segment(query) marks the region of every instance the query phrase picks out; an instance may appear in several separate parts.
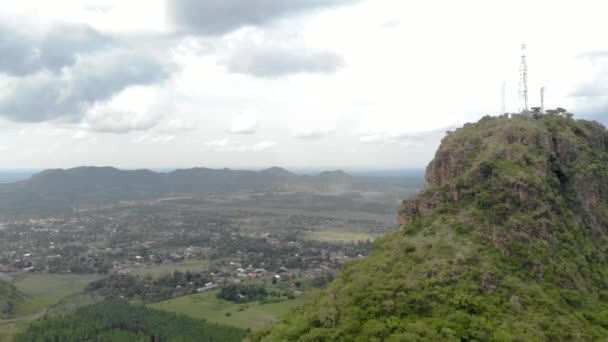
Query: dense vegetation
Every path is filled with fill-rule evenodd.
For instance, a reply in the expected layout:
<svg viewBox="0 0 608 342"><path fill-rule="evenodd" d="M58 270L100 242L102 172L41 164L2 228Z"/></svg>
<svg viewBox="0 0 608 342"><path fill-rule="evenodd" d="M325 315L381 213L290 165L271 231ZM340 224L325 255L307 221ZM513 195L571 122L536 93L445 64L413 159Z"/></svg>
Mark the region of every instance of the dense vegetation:
<svg viewBox="0 0 608 342"><path fill-rule="evenodd" d="M594 122L574 120L564 112L541 116L486 117L476 124L468 124L454 132L449 132L427 170L427 189L414 200L404 202L400 212L401 230L376 241L376 251L360 262L347 265L337 279L310 304L287 316L271 330L256 334L254 340L277 341L595 341L608 338L608 150L608 135L605 128Z"/></svg>
<svg viewBox="0 0 608 342"><path fill-rule="evenodd" d="M185 272L175 271L170 274L164 274L156 278L148 275L144 276L131 275L127 274L117 274L92 282L87 286L86 291L104 296L111 299L132 299L136 298L144 302L156 302L175 297L196 293L198 289L203 287L213 279L208 272Z"/></svg>
<svg viewBox="0 0 608 342"><path fill-rule="evenodd" d="M218 294L218 297L225 300L232 301L238 303L242 303L259 300L263 300L268 296L268 292L263 285L251 284L230 284L226 286L223 286L221 290Z"/></svg>
<svg viewBox="0 0 608 342"><path fill-rule="evenodd" d="M93 341L147 341L184 341L240 341L246 336L247 332L241 329L209 323L184 316L120 302L105 301L100 303L82 308L69 315L41 319L33 323L27 331L17 336L15 342L38 341L55 341L70 342Z"/></svg>

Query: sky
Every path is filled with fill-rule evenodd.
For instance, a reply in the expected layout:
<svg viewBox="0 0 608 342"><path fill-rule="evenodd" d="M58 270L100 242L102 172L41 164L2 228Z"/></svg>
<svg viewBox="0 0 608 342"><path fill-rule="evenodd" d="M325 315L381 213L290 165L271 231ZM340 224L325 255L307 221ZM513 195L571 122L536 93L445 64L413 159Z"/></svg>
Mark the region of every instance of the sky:
<svg viewBox="0 0 608 342"><path fill-rule="evenodd" d="M175 168L198 167L262 168L276 165L291 168L373 169L420 168L428 164L446 131L488 115L500 114L501 84L505 82L506 110L513 113L522 109L518 93L521 46L525 41L529 75L530 106L539 106L539 88L545 86L545 107L565 107L578 117L608 123L608 21L604 19L608 5L603 1L523 1L281 0L21 0L0 6L0 168L66 168L84 165L129 168Z"/></svg>

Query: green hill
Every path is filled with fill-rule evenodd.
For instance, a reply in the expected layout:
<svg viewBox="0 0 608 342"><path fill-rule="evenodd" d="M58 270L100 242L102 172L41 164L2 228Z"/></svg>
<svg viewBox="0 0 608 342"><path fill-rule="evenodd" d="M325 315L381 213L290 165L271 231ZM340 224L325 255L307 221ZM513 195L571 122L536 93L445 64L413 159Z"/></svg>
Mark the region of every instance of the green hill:
<svg viewBox="0 0 608 342"><path fill-rule="evenodd" d="M514 114L514 118L488 117L447 134L426 172L427 187L417 198L404 202L399 214L402 229L377 241L375 252L364 260L347 265L339 277L309 304L287 316L272 329L255 335L253 340L280 341L585 341L608 340L608 133L604 127L594 122L573 120L569 115L547 115L533 118Z"/></svg>

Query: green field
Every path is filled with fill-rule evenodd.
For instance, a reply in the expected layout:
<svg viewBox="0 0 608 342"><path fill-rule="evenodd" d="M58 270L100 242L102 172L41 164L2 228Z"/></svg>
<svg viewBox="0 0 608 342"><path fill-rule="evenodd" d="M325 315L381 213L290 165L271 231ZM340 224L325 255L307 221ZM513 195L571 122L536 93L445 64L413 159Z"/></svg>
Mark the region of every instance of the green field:
<svg viewBox="0 0 608 342"><path fill-rule="evenodd" d="M175 271L179 271L184 272L189 270L192 271L199 271L206 270L209 266L209 260L196 260L192 259L190 260L186 260L182 262L176 263L169 263L151 266L145 268L141 268L135 271L134 274L139 275L150 275L154 277L160 276L164 273L171 273Z"/></svg>
<svg viewBox="0 0 608 342"><path fill-rule="evenodd" d="M194 318L205 319L210 322L229 325L242 328L248 328L252 330L257 330L276 322L278 318L286 314L292 309L301 305L305 302L307 297L304 295L293 300L287 300L277 303L266 304L254 303L238 304L217 298L217 294L219 290L215 290L160 302L148 305L152 308L185 314Z"/></svg>
<svg viewBox="0 0 608 342"><path fill-rule="evenodd" d="M19 330L25 328L25 325L19 322L5 321L0 320L0 341L10 341L12 337L13 336L22 330Z"/></svg>
<svg viewBox="0 0 608 342"><path fill-rule="evenodd" d="M83 275L61 274L29 274L19 278L13 283L21 293L25 295L26 299L15 306L15 317L21 317L36 314L60 302L63 298L83 291L89 283L102 277L101 275Z"/></svg>
<svg viewBox="0 0 608 342"><path fill-rule="evenodd" d="M75 307L86 304L93 301L93 299L81 298L79 294L83 291L87 284L94 280L99 279L101 275L45 274L28 274L15 276L12 283L23 296L23 300L15 303L12 318L7 320L0 320L0 341L10 341L14 334L26 328L31 321L42 316L47 312L51 313L52 310L62 310L63 306L71 307Z"/></svg>
<svg viewBox="0 0 608 342"><path fill-rule="evenodd" d="M308 235L308 238L314 240L330 242L351 242L362 241L372 239L371 235L367 233L357 232L335 231L316 231L318 232L313 232Z"/></svg>

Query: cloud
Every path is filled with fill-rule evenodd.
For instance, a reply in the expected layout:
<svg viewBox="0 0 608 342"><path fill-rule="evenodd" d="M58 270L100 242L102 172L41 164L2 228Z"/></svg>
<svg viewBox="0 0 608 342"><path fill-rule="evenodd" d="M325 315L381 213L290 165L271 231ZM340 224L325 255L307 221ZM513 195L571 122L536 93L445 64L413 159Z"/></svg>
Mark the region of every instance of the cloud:
<svg viewBox="0 0 608 342"><path fill-rule="evenodd" d="M608 51L604 50L599 50L595 51L589 52L580 55L578 58L585 59L590 63L591 69L591 73L589 78L583 82L578 83L570 96L573 97L577 113L582 117L600 121L604 123L608 123Z"/></svg>
<svg viewBox="0 0 608 342"><path fill-rule="evenodd" d="M160 130L172 132L177 131L189 131L194 129L195 128L193 123L187 121L182 119L169 119L165 121L167 122L160 122L162 123L158 126Z"/></svg>
<svg viewBox="0 0 608 342"><path fill-rule="evenodd" d="M262 141L252 144L243 144L239 146L238 146L234 149L239 152L258 152L266 150L276 145L276 143L272 141Z"/></svg>
<svg viewBox="0 0 608 342"><path fill-rule="evenodd" d="M259 0L255 1L247 0L167 0L166 4L170 21L179 31L192 34L211 35L221 35L245 26L261 26L266 25L276 20L290 16L321 9L356 4L360 0Z"/></svg>
<svg viewBox="0 0 608 342"><path fill-rule="evenodd" d="M300 139L306 141L315 141L320 140L328 136L332 133L333 133L333 130L329 129L310 129L306 130L302 130L294 132L293 135L295 138Z"/></svg>
<svg viewBox="0 0 608 342"><path fill-rule="evenodd" d="M571 96L578 98L586 98L588 99L604 97L608 92L608 51L604 50L595 51L589 52L579 55L579 58L587 60L590 64L591 68L591 76L588 80L579 83L571 94Z"/></svg>
<svg viewBox="0 0 608 342"><path fill-rule="evenodd" d="M396 29L400 27L401 26L401 22L399 19L395 18L382 22L380 26L383 28L390 29Z"/></svg>
<svg viewBox="0 0 608 342"><path fill-rule="evenodd" d="M452 125L445 128L435 130L416 132L388 132L384 131L378 132L368 132L360 134L359 140L361 143L372 144L396 144L403 147L416 147L427 146L428 144L437 143L444 137L446 132L454 129L460 125Z"/></svg>
<svg viewBox="0 0 608 342"><path fill-rule="evenodd" d="M205 150L210 150L224 152L260 152L271 148L275 146L277 142L265 140L253 143L241 143L235 142L228 138L221 138L219 139L211 140L205 143Z"/></svg>
<svg viewBox="0 0 608 342"><path fill-rule="evenodd" d="M0 115L12 121L19 122L67 121L76 122L84 118L87 112L108 101L118 94L132 86L158 83L168 78L169 72L165 62L161 58L128 46L113 38L102 34L83 24L50 23L38 22L34 25L26 20L20 23L15 17L0 22L0 50L2 54L0 61ZM109 117L118 117L113 113L109 113ZM110 122L99 117L98 121Z"/></svg>
<svg viewBox="0 0 608 342"><path fill-rule="evenodd" d="M232 46L224 57L220 59L220 63L224 65L231 72L266 78L273 78L298 73L317 73L326 74L335 73L338 69L344 65L344 58L330 51L285 43L276 43L265 41L248 41L236 44Z"/></svg>
<svg viewBox="0 0 608 342"><path fill-rule="evenodd" d="M28 75L43 70L47 70L57 74L64 67L73 65L80 54L103 49L116 44L114 40L99 33L88 26L79 24L56 24L44 33L28 33L7 25L8 20L1 20L5 23L0 23L0 51L2 51L2 58L0 58L0 72L16 76Z"/></svg>
<svg viewBox="0 0 608 342"><path fill-rule="evenodd" d="M95 107L88 112L83 125L90 130L94 131L112 133L126 133L134 131L139 131L148 130L156 126L159 120L153 115L147 115L147 113L125 112L109 110L102 107Z"/></svg>
<svg viewBox="0 0 608 342"><path fill-rule="evenodd" d="M145 143L149 142L154 143L167 143L171 142L176 139L174 135L158 135L148 134L144 134L139 136L132 140L135 143Z"/></svg>
<svg viewBox="0 0 608 342"><path fill-rule="evenodd" d="M224 138L222 139L212 140L207 142L206 145L207 146L214 148L222 148L228 146L230 143L230 139L228 138Z"/></svg>
<svg viewBox="0 0 608 342"><path fill-rule="evenodd" d="M188 131L194 129L194 124L183 119L174 117L177 111L171 90L164 87L151 85L130 87L106 102L92 106L86 113L80 125L83 128L92 131L121 134L139 131L147 131L152 130L154 134L174 134L180 131Z"/></svg>
<svg viewBox="0 0 608 342"><path fill-rule="evenodd" d="M82 118L87 110L97 104L108 100L130 86L151 84L160 82L168 78L168 73L162 63L148 55L119 48L80 57L73 66L64 67L60 73L56 74L46 70L18 78L12 78L8 83L8 90L0 99L0 114L14 121L29 122L38 122L59 119L78 120Z"/></svg>
<svg viewBox="0 0 608 342"><path fill-rule="evenodd" d="M78 140L86 138L88 136L88 132L83 130L80 130L78 131L72 135L72 139L73 138Z"/></svg>
<svg viewBox="0 0 608 342"><path fill-rule="evenodd" d="M608 50L595 50L593 51L589 51L578 55L579 58L584 58L592 60L594 60L608 57Z"/></svg>
<svg viewBox="0 0 608 342"><path fill-rule="evenodd" d="M230 132L236 134L255 134L257 130L258 123L258 119L257 115L253 112L249 112L234 118L231 125Z"/></svg>

